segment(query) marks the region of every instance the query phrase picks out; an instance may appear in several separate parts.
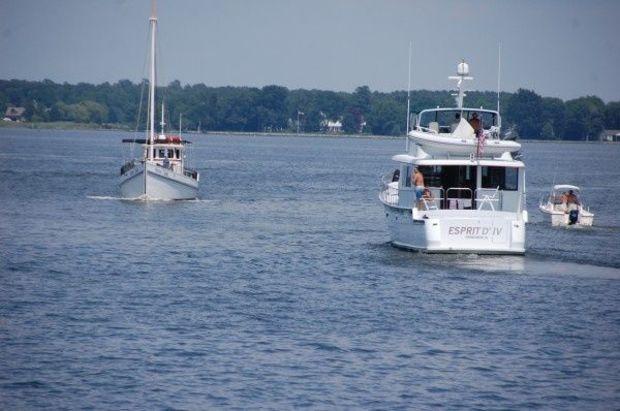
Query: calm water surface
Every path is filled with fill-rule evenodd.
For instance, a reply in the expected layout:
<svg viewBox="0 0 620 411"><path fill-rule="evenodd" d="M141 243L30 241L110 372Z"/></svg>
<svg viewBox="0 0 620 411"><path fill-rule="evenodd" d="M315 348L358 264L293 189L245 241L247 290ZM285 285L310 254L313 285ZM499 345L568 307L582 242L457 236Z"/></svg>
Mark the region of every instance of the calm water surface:
<svg viewBox="0 0 620 411"><path fill-rule="evenodd" d="M620 145L524 143L531 222L528 226L526 257L441 256L412 253L389 247L382 207L377 199L379 176L393 168L390 157L403 149L403 140L378 139L194 136L193 160L202 174L200 201L147 203L119 201L116 182L122 160L121 133L0 130L0 409L79 408L115 409L298 408L424 409L428 408L619 409L620 403ZM595 228L580 230L552 229L537 209L538 200L554 182L580 184L595 214Z"/></svg>

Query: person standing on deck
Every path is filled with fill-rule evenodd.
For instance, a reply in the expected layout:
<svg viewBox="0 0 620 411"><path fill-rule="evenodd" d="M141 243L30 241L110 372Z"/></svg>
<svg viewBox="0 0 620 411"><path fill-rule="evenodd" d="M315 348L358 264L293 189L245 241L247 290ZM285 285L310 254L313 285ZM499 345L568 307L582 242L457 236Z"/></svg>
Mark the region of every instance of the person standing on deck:
<svg viewBox="0 0 620 411"><path fill-rule="evenodd" d="M482 131L482 127L483 129L482 122L478 117L478 113L474 112L472 115L472 117L469 121L470 126L474 129L475 134L478 138Z"/></svg>
<svg viewBox="0 0 620 411"><path fill-rule="evenodd" d="M425 186L424 181L424 177L417 167L415 167L414 172L411 177L412 187L413 185L415 189L416 199L418 203L418 207L424 193Z"/></svg>

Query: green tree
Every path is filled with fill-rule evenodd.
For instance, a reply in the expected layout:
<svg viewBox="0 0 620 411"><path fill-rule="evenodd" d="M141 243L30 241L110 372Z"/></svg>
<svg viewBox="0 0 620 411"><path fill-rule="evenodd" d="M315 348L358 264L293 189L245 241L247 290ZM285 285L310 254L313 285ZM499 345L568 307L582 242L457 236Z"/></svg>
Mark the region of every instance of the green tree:
<svg viewBox="0 0 620 411"><path fill-rule="evenodd" d="M605 113L605 105L600 98L593 96L587 96L571 100L566 102L567 118L564 138L571 140L588 140L596 139L604 127Z"/></svg>
<svg viewBox="0 0 620 411"><path fill-rule="evenodd" d="M508 122L516 124L519 135L525 138L536 139L540 138L541 128L540 123L540 119L542 115L542 98L532 90L520 89L510 99L506 110L508 114L507 117Z"/></svg>
<svg viewBox="0 0 620 411"><path fill-rule="evenodd" d="M605 107L605 129L620 129L620 102L609 102Z"/></svg>

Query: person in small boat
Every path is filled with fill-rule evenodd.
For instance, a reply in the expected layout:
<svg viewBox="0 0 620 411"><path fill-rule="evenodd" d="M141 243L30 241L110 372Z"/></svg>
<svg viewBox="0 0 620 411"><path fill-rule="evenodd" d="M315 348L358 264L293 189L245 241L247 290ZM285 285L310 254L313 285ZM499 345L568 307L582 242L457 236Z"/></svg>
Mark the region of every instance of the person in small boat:
<svg viewBox="0 0 620 411"><path fill-rule="evenodd" d="M423 195L425 187L424 180L424 176L417 167L414 168L414 172L411 177L411 182L415 189L416 199L418 203L418 208Z"/></svg>
<svg viewBox="0 0 620 411"><path fill-rule="evenodd" d="M579 207L580 203L579 200L573 191L574 190L569 190L568 194L565 194L566 204L566 211L569 215L569 220L568 225L572 225L578 222L579 214Z"/></svg>
<svg viewBox="0 0 620 411"><path fill-rule="evenodd" d="M392 182L398 182L400 177L400 171L399 169L395 169L393 173L392 180Z"/></svg>
<svg viewBox="0 0 620 411"><path fill-rule="evenodd" d="M474 129L475 135L478 137L482 132L482 127L483 129L482 121L479 119L477 111L472 114L472 118L469 121L470 126Z"/></svg>

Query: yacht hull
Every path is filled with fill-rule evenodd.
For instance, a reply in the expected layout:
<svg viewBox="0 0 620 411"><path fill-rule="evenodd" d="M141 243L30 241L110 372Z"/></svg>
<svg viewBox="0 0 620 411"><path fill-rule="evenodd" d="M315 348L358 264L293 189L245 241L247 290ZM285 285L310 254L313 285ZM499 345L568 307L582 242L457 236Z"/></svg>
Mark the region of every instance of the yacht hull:
<svg viewBox="0 0 620 411"><path fill-rule="evenodd" d="M477 210L440 210L425 212L420 212L420 218L413 218L414 210L396 207L383 202L388 227L392 244L396 247L432 253L463 253L486 254L513 254L520 255L525 253L525 224L519 217L517 213L499 212L489 212Z"/></svg>
<svg viewBox="0 0 620 411"><path fill-rule="evenodd" d="M190 177L174 172L169 169L152 164L146 163L146 177L145 174L144 162L129 170L120 177L120 193L123 198L132 199L138 198L156 200L175 200L192 199L197 198L198 192L198 182Z"/></svg>

